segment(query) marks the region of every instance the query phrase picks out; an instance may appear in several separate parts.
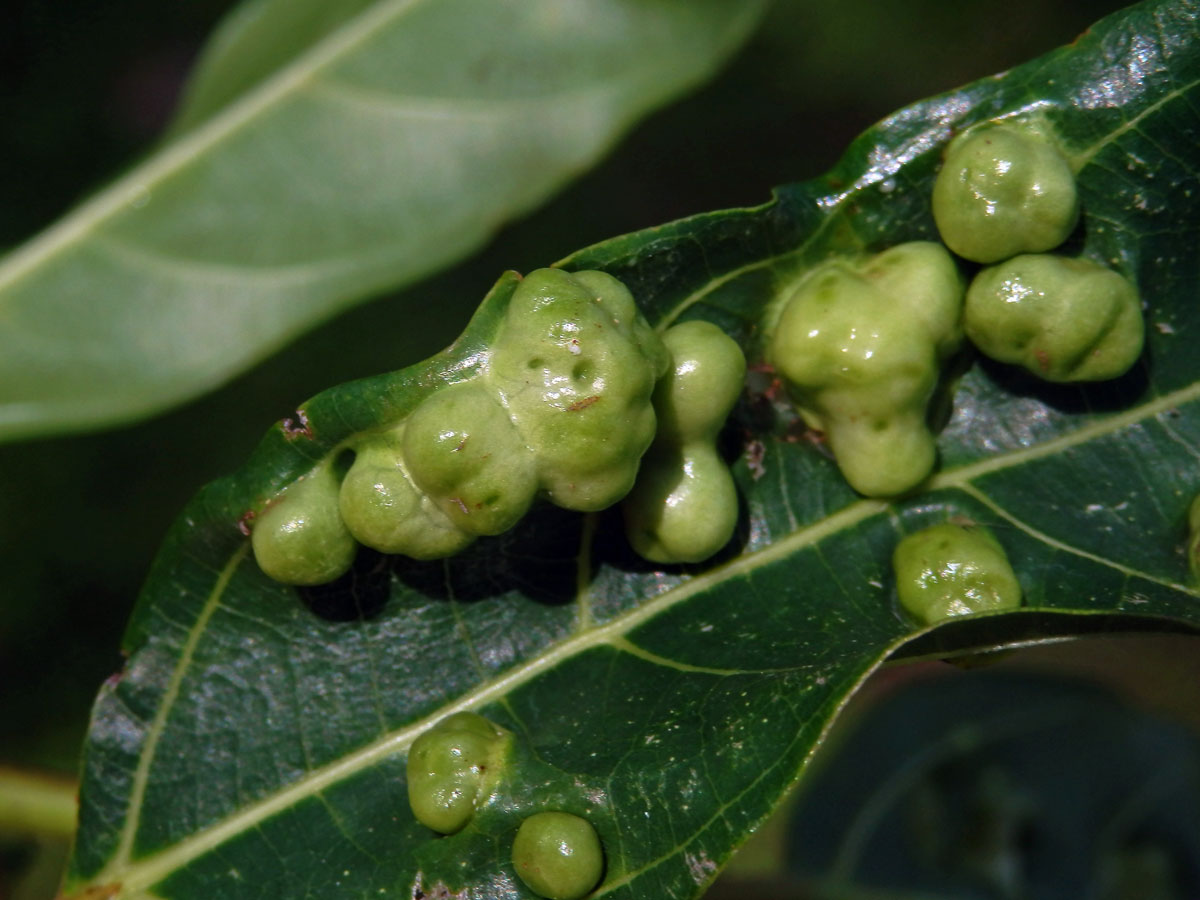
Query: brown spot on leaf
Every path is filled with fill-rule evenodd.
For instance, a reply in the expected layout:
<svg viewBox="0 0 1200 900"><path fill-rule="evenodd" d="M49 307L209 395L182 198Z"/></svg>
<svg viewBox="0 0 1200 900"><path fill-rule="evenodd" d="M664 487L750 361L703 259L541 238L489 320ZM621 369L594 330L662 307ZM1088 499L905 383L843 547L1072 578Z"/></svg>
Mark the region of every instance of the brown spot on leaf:
<svg viewBox="0 0 1200 900"><path fill-rule="evenodd" d="M824 432L807 427L802 420L797 420L789 424L783 438L784 442L790 444L807 444L811 446L827 458L833 459L833 453L829 447L827 437Z"/></svg>
<svg viewBox="0 0 1200 900"><path fill-rule="evenodd" d="M816 447L823 448L828 446L827 437L825 433L816 429L806 428L801 435L802 440Z"/></svg>
<svg viewBox="0 0 1200 900"><path fill-rule="evenodd" d="M314 436L304 409L297 409L292 416L282 420L281 425L284 436L290 440L303 437L311 440Z"/></svg>
<svg viewBox="0 0 1200 900"><path fill-rule="evenodd" d="M601 399L597 394L589 397L579 400L571 404L567 407L567 411L575 412L583 410L597 402Z"/></svg>
<svg viewBox="0 0 1200 900"><path fill-rule="evenodd" d="M1048 371L1050 366L1050 361L1049 356L1046 350L1040 348L1034 351L1034 355L1037 361L1039 368L1044 372Z"/></svg>
<svg viewBox="0 0 1200 900"><path fill-rule="evenodd" d="M120 894L122 886L119 882L90 886L70 896L58 895L57 900L94 900L110 900Z"/></svg>
<svg viewBox="0 0 1200 900"><path fill-rule="evenodd" d="M752 401L760 397L772 403L781 396L785 395L782 379L776 375L774 367L765 362L761 362L748 367L748 373L753 376L768 376L767 385L756 392L757 385L761 385L762 378L752 379L750 383L750 396Z"/></svg>
<svg viewBox="0 0 1200 900"><path fill-rule="evenodd" d="M237 529L245 536L250 536L251 532L251 523L256 516L255 510L249 509L242 514L237 521Z"/></svg>

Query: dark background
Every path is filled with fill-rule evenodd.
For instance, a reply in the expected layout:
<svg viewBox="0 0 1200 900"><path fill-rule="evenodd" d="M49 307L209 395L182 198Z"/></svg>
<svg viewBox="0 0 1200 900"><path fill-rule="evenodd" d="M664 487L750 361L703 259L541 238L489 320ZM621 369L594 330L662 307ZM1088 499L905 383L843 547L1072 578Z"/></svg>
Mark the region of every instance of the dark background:
<svg viewBox="0 0 1200 900"><path fill-rule="evenodd" d="M73 772L92 694L102 680L121 666L117 644L127 615L163 532L190 495L202 484L239 466L269 424L327 385L412 363L386 336L420 334L423 356L447 344L500 270L536 268L594 241L701 211L764 202L772 185L816 176L831 165L854 135L899 106L1017 64L1074 38L1087 24L1123 4L1091 0L954 3L928 0L779 0L758 34L711 85L638 126L603 164L542 210L501 232L486 250L453 270L394 295L377 298L327 324L216 393L146 423L104 433L0 446L0 560L0 761ZM0 248L18 244L152 147L204 37L231 4L217 0L186 2L60 0L7 7L0 42Z"/></svg>

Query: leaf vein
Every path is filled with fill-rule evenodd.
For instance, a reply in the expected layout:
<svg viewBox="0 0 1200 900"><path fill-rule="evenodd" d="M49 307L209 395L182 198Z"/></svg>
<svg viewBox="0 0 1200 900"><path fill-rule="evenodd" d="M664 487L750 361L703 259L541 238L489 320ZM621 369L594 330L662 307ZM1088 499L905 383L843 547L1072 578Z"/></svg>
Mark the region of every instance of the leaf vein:
<svg viewBox="0 0 1200 900"><path fill-rule="evenodd" d="M1034 527L1010 512L979 488L972 484L962 484L959 489L990 509L999 516L1032 538L1058 551L1080 557L1112 569L1122 574L1126 581L1135 578L1151 582L1188 595L1195 598L1200 598L1200 591L1184 584L1132 568L1116 561L1103 557L1067 543Z"/></svg>
<svg viewBox="0 0 1200 900"><path fill-rule="evenodd" d="M714 585L780 559L887 509L878 501L862 500L757 552L716 567L591 630L567 638L547 648L543 654L493 678L427 716L392 731L381 738L319 768L313 769L302 777L159 852L129 864L127 859L109 866L130 892L149 888L181 866L330 785L335 784L378 762L405 751L415 738L449 714L476 709L499 700L517 688L574 657L609 644L614 636L624 635L676 605ZM235 555L237 561L245 557L247 543Z"/></svg>
<svg viewBox="0 0 1200 900"><path fill-rule="evenodd" d="M129 208L135 208L150 190L247 125L260 113L286 98L312 78L316 72L332 64L378 32L427 0L382 0L377 6L364 12L315 44L275 74L233 101L210 118L166 146L162 151L136 167L52 226L16 249L0 262L0 291L15 284L53 256L94 233L108 219Z"/></svg>
<svg viewBox="0 0 1200 900"><path fill-rule="evenodd" d="M947 487L961 487L982 477L1061 452L1070 448L1138 424L1144 420L1197 400L1200 396L1200 381L1166 394L1126 411L1094 420L1060 436L1021 449L999 454L940 473L931 478L927 485L930 490Z"/></svg>
<svg viewBox="0 0 1200 900"><path fill-rule="evenodd" d="M282 288L309 286L321 278L333 277L377 256L382 263L385 255L381 253L362 253L323 257L316 261L303 261L284 265L274 264L256 265L244 262L215 262L185 257L140 244L107 233L95 236L93 245L96 249L121 264L149 275L188 281L242 287L249 281Z"/></svg>
<svg viewBox="0 0 1200 900"><path fill-rule="evenodd" d="M181 684L190 666L194 654L210 618L220 604L220 599L237 568L247 557L249 546L248 541L232 554L205 601L184 645L147 733L136 766L127 805L127 815L113 858L104 868L105 873L119 872L128 865L139 826L141 810L147 788L150 769L168 718L178 697ZM94 879L99 883L113 879L108 874L101 874Z"/></svg>
<svg viewBox="0 0 1200 900"><path fill-rule="evenodd" d="M808 670L810 666L795 666L757 669L733 669L694 665L662 656L640 646L623 636L615 636L608 641L609 645L619 651L654 665L686 673L707 674L724 677L728 676L757 675L776 673L785 673Z"/></svg>
<svg viewBox="0 0 1200 900"><path fill-rule="evenodd" d="M491 120L508 123L518 115L544 115L548 104L556 104L576 116L590 104L600 105L623 90L622 79L616 79L611 83L579 90L564 90L542 95L486 98L412 95L392 93L385 90L330 77L311 81L306 88L306 94L316 99L354 107L378 116L392 118L413 118L458 121L466 119Z"/></svg>
<svg viewBox="0 0 1200 900"><path fill-rule="evenodd" d="M1195 79L1166 92L1162 97L1142 110L1132 118L1127 120L1100 139L1079 151L1067 155L1074 171L1080 172L1090 164L1093 158L1109 145L1116 143L1124 133L1138 127L1141 122L1175 100L1181 99L1190 105L1191 99L1189 95L1200 83L1200 79Z"/></svg>

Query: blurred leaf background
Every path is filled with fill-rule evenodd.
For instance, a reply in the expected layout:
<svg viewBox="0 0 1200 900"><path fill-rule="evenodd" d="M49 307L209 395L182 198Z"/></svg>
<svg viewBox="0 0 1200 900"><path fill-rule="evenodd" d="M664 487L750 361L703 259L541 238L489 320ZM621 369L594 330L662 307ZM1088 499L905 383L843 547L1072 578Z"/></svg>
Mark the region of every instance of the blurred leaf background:
<svg viewBox="0 0 1200 900"><path fill-rule="evenodd" d="M774 185L816 176L828 168L857 133L897 107L1004 69L1071 40L1091 22L1124 4L1078 0L949 3L943 0L777 0L760 31L711 84L635 127L609 158L541 210L503 230L477 257L398 294L376 298L311 333L231 384L185 407L130 428L83 436L0 446L0 536L4 565L0 593L0 762L73 773L92 696L101 680L121 667L117 643L130 607L163 533L186 499L204 483L239 466L266 428L307 397L336 382L401 367L448 344L500 270L536 268L603 238L710 209L761 203ZM42 228L145 151L166 123L188 70L212 26L233 6L226 0L194 0L185 4L23 0L7 10L0 45L0 246L9 247ZM1019 654L1015 662L1103 675L1128 696L1197 722L1195 645L1184 639L1139 639L1111 644L1086 643ZM13 863L0 852L0 872Z"/></svg>

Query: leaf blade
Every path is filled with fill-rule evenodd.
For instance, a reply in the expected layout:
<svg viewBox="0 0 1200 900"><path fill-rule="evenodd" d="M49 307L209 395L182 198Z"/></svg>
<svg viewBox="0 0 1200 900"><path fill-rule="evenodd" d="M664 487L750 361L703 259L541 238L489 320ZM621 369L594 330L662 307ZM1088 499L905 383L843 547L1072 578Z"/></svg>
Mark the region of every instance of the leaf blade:
<svg viewBox="0 0 1200 900"><path fill-rule="evenodd" d="M581 810L595 823L609 851L603 896L694 896L793 781L858 683L889 655L937 641L943 651L1022 642L1126 618L1200 631L1200 599L1181 553L1185 507L1200 487L1195 462L1200 433L1200 374L1178 335L1200 325L1187 258L1162 254L1195 219L1193 207L1124 207L1119 217L1085 206L1085 252L1103 257L1112 247L1175 330L1150 334L1152 366L1119 384L1061 391L1024 382L996 366L975 366L958 384L955 411L940 441L946 468L918 495L889 504L856 498L824 455L788 432L792 415L754 394L738 407L731 431L745 435L734 473L748 510L736 546L703 567L659 570L632 557L610 512L591 519L544 507L518 529L444 565L362 559L352 581L320 599L266 582L245 562L235 576L236 602L204 640L207 656L180 691L173 744L162 744L151 767L158 796L145 795L154 825L134 825L127 866L111 870L98 821L122 822L124 797L97 796L110 742L94 738L89 753L89 840L77 854L74 885L109 877L171 897L216 891L233 897L297 864L306 888L355 896L395 889L492 897L525 896L504 854L518 817L551 804ZM1029 107L1031 84L1054 76L1066 95L1094 73L1095 56L1114 64L1106 43L1144 31L1163 12L1182 15L1193 49L1200 34L1196 5L1157 2L1107 20L1071 50L897 114L864 136L830 177L781 190L767 206L699 216L587 248L563 265L605 268L629 283L658 326L694 315L717 321L753 351L761 342L760 322L804 266L826 256L930 235L932 226L924 199L940 148L956 126ZM461 377L455 366L485 349L508 296L500 285L454 349L416 369L336 388L305 406L311 432L301 440L273 430L244 473L206 489L173 536L135 614L127 644L135 664L170 646L157 622L176 602L187 548L203 547L210 571L245 544L236 521L357 431L399 420L438 379ZM955 515L981 522L1002 538L1027 593L1025 610L918 630L896 612L888 556L902 533ZM447 712L476 708L515 732L522 754L500 792L465 833L436 840L414 823L405 807L401 758L406 741ZM207 715L229 730L231 740L288 767L278 777L171 811L176 787L196 779L176 758L195 745ZM1102 108L1112 148L1153 126L1157 135L1195 125L1160 94L1174 90L1161 79L1137 100L1159 111L1142 116L1137 134ZM253 692L217 689L240 682L283 704L292 726L262 735ZM1121 510L1112 534L1148 551L1119 554L1107 534L1089 526L1087 504ZM1165 420L1181 439L1154 432L1155 465L1132 470L1125 457ZM96 722L114 721L137 687L124 681L100 699ZM1094 110L1064 101L1058 112L1081 133L1090 130ZM1081 171L1081 185L1095 197L1112 173L1096 164ZM1138 182L1116 184L1127 195L1154 182L1143 169ZM338 702L362 693L370 709L346 710ZM1058 467L1052 476L1033 477L1039 464Z"/></svg>
<svg viewBox="0 0 1200 900"><path fill-rule="evenodd" d="M703 77L747 34L763 4L757 1L731 10L664 0L645 6L530 4L502 8L475 0L377 0L339 8L339 16L269 54L260 54L263 35L214 50L213 65L253 58L253 75L225 86L214 69L205 69L181 128L167 144L59 222L0 261L0 306L6 311L0 339L0 436L12 437L97 426L148 414L214 386L353 300L424 276L478 246L506 220L530 208L602 153L638 116ZM274 3L240 15L231 30L252 20L276 42L311 4ZM485 28L503 12L506 40L498 43ZM458 85L453 93L429 93L439 77ZM410 72L390 61L396 49L407 50ZM543 61L535 71L520 68L523 58ZM479 27L453 31L465 15ZM453 43L434 46L430 34Z"/></svg>

